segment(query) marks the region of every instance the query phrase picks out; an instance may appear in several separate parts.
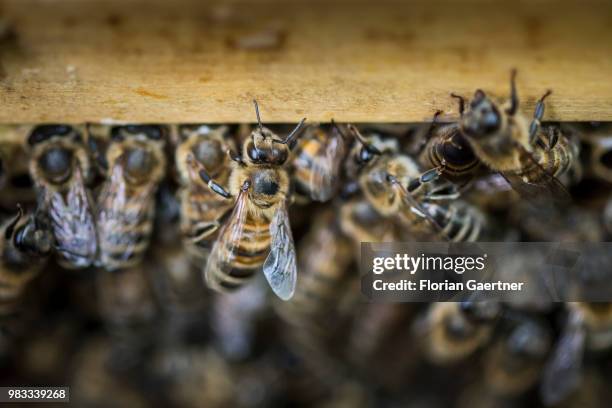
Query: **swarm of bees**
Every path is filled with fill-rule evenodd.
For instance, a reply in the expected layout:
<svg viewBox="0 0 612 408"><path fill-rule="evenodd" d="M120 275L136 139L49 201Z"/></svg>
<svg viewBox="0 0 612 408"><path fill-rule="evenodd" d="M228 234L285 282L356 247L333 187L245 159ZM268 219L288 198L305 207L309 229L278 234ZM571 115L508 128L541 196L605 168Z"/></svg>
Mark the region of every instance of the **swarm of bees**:
<svg viewBox="0 0 612 408"><path fill-rule="evenodd" d="M508 101L500 103L478 89L470 100L457 94L459 120L443 124L437 111L431 123L403 125L308 124L264 126L254 101L256 125L70 125L8 126L0 129L0 208L3 217L0 240L0 354L5 384L71 385L71 400L81 406L296 406L348 407L421 405L426 406L604 406L612 373L612 303L547 303L530 306L487 302L390 304L367 304L360 293L359 258L361 242L424 241L603 241L612 237L612 127L606 124L540 123L552 91L543 92L531 119L520 111L513 71ZM598 279L607 279L612 271L601 271Z"/></svg>

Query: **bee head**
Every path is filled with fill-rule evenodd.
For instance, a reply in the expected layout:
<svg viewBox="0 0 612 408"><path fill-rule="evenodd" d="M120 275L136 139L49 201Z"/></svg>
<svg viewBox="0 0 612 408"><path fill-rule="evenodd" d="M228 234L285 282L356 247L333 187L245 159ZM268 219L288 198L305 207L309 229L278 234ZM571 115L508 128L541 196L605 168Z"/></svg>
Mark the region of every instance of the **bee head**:
<svg viewBox="0 0 612 408"><path fill-rule="evenodd" d="M53 184L60 184L65 182L71 177L74 163L75 153L70 141L76 140L80 140L80 136L71 126L63 125L44 125L35 127L29 137L28 143L36 149L40 149L35 156L38 167L43 177ZM52 140L54 140L50 143L45 143Z"/></svg>
<svg viewBox="0 0 612 408"><path fill-rule="evenodd" d="M500 129L502 122L500 111L494 102L481 90L477 90L470 104L470 109L466 112L461 121L461 125L462 129L467 135L478 139L486 137L496 133Z"/></svg>
<svg viewBox="0 0 612 408"><path fill-rule="evenodd" d="M134 146L126 149L124 153L124 166L126 178L136 184L139 184L144 181L149 179L149 177L155 165L155 160L151 152L144 147Z"/></svg>
<svg viewBox="0 0 612 408"><path fill-rule="evenodd" d="M293 131L283 140L279 139L271 130L263 126L260 117L257 102L253 100L255 107L258 124L257 128L253 130L250 137L245 141L244 148L247 162L254 164L282 165L288 160L290 149L291 144L297 136L305 121L303 118Z"/></svg>

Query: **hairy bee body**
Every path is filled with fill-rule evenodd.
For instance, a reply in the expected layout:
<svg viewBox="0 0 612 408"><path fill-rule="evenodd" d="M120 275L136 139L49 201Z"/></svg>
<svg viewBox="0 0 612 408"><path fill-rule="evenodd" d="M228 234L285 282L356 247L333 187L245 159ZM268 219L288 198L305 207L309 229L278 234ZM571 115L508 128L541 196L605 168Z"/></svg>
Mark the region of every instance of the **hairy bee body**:
<svg viewBox="0 0 612 408"><path fill-rule="evenodd" d="M30 162L30 173L38 191L38 212L47 219L52 228L56 243L56 251L59 264L70 269L89 267L94 261L97 254L97 238L91 197L85 185L90 176L90 165L88 155L79 133L69 126L55 125L37 126L31 133L29 141L32 146Z"/></svg>
<svg viewBox="0 0 612 408"><path fill-rule="evenodd" d="M97 223L99 246L98 264L108 270L114 270L134 266L141 261L148 246L153 227L153 220L155 209L155 193L164 174L166 161L163 151L162 130L147 126L140 127L115 128L115 134L106 153L106 160L108 164L108 173L98 197Z"/></svg>
<svg viewBox="0 0 612 408"><path fill-rule="evenodd" d="M228 261L219 265L209 277L214 286L220 286L226 289L235 289L241 286L253 276L264 263L269 253L271 239L270 225L279 205L283 204L288 193L289 179L287 172L283 168L259 167L235 167L231 174L229 184L232 195L238 196L245 182L252 181L254 190L260 190L245 200L243 231L231 241L220 247L220 256Z"/></svg>
<svg viewBox="0 0 612 408"><path fill-rule="evenodd" d="M456 362L470 355L489 341L493 333L493 327L492 323L498 316L498 306L494 304L474 304L473 308L476 312L470 312L460 303L431 303L421 326L425 351L430 360L438 364L448 364Z"/></svg>
<svg viewBox="0 0 612 408"><path fill-rule="evenodd" d="M459 194L452 185L438 182L440 171L436 168L423 173L413 159L407 155L400 153L395 140L384 141L376 136L366 139L359 135L364 147L356 146L353 152L354 159L358 162L365 157L368 158L357 172L360 187L366 199L382 217L393 217L399 220L404 228L408 238L420 240L441 237L450 241L474 241L478 239L485 219L476 209L457 199ZM374 149L369 153L364 153L364 149Z"/></svg>
<svg viewBox="0 0 612 408"><path fill-rule="evenodd" d="M180 176L182 187L179 192L181 212L181 231L184 245L192 258L200 265L205 262L215 238L222 223L222 218L231 208L231 203L211 190L187 162L187 157L191 153L220 184L227 185L231 168L230 161L227 151L233 148L233 144L225 134L227 130L225 127L213 130L207 127L201 127L194 130L181 128L179 132L184 135L184 139L176 149L176 163Z"/></svg>
<svg viewBox="0 0 612 408"><path fill-rule="evenodd" d="M46 227L40 228L33 215L24 217L20 209L16 218L5 221L0 228L0 316L6 318L14 314L17 310L21 297L27 286L40 272L44 265L47 257L51 250L52 238L50 231Z"/></svg>
<svg viewBox="0 0 612 408"><path fill-rule="evenodd" d="M284 300L291 298L295 289L297 270L295 249L287 211L287 203L289 188L289 175L285 168L290 152L289 146L300 129L305 119L282 141L273 132L263 126L260 119L257 103L254 101L259 126L244 140L241 157L230 153L234 162L229 181L229 192L208 174L207 169L190 154L188 161L213 191L226 199L234 199L232 213L219 234L207 262L204 273L207 284L212 288L220 291L236 289L246 282L261 266L268 282L277 296Z"/></svg>
<svg viewBox="0 0 612 408"><path fill-rule="evenodd" d="M345 151L343 137L338 127L334 125L328 129L318 126L307 129L306 133L299 141L294 150L292 162L292 180L295 186L296 200L306 202L310 199L316 201L328 201L336 191L340 167Z"/></svg>
<svg viewBox="0 0 612 408"><path fill-rule="evenodd" d="M474 153L472 149L461 134L458 124L446 124L434 129L433 134L422 151L419 158L420 163L426 168L442 168L442 173L444 177L454 182L460 182L467 181L479 172L482 168L482 163Z"/></svg>

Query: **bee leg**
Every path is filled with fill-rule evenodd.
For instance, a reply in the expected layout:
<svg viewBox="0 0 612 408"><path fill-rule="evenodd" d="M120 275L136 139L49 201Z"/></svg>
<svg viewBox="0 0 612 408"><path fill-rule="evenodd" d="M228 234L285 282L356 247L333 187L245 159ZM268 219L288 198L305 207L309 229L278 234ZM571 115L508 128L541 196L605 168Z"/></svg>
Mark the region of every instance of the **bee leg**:
<svg viewBox="0 0 612 408"><path fill-rule="evenodd" d="M454 93L451 93L450 96L454 98L458 99L459 106L459 110L460 116L463 116L465 109L465 98L461 96Z"/></svg>
<svg viewBox="0 0 612 408"><path fill-rule="evenodd" d="M206 183L211 190L221 196L227 199L229 199L233 196L223 188L220 184L210 177L210 176L203 168L199 170L198 174L202 180Z"/></svg>
<svg viewBox="0 0 612 408"><path fill-rule="evenodd" d="M412 179L407 187L409 192L413 192L417 189L423 184L432 182L438 179L443 172L445 165L444 161L441 166L436 167L422 173L418 178Z"/></svg>
<svg viewBox="0 0 612 408"><path fill-rule="evenodd" d="M511 115L511 116L515 114L518 108L518 104L519 104L516 85L516 80L515 82L517 72L515 68L511 72L511 81L510 86L511 90L510 97L510 105L508 109L506 111L507 114Z"/></svg>
<svg viewBox="0 0 612 408"><path fill-rule="evenodd" d="M445 200L451 200L458 199L460 195L459 189L454 185L450 183L445 183L441 185L434 188L426 195L426 199L434 201Z"/></svg>
<svg viewBox="0 0 612 408"><path fill-rule="evenodd" d="M529 141L532 146L536 141L536 137L541 125L541 120L544 114L545 108L544 100L553 92L549 89L540 99L537 103L534 113L534 117L529 129Z"/></svg>
<svg viewBox="0 0 612 408"><path fill-rule="evenodd" d="M559 130L558 128L554 126L550 126L549 128L548 126L548 150L550 150L554 148L558 142L559 138Z"/></svg>
<svg viewBox="0 0 612 408"><path fill-rule="evenodd" d="M437 110L434 114L431 122L418 148L419 153L420 152L424 151L423 150L426 146L433 133L433 130L438 118L443 112L442 110Z"/></svg>

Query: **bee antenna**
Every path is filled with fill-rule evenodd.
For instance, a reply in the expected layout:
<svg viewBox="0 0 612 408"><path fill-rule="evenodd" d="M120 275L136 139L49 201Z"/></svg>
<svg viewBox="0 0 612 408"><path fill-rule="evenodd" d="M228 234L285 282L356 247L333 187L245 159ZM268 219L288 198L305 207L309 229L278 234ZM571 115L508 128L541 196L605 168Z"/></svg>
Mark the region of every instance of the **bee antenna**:
<svg viewBox="0 0 612 408"><path fill-rule="evenodd" d="M289 144L297 137L298 133L301 129L307 118L303 118L292 131L285 139L284 141L278 142L279 143L288 145Z"/></svg>
<svg viewBox="0 0 612 408"><path fill-rule="evenodd" d="M347 125L347 126L349 130L366 149L375 154L381 154L381 152L375 147L365 139L365 138L354 125L350 124Z"/></svg>
<svg viewBox="0 0 612 408"><path fill-rule="evenodd" d="M511 73L511 77L510 86L511 90L510 103L510 107L505 111L510 115L514 115L516 112L518 108L518 98L516 86L516 80L517 70L512 68Z"/></svg>
<svg viewBox="0 0 612 408"><path fill-rule="evenodd" d="M331 118L331 124L334 129L341 135L342 139L345 139L346 141L347 136L345 135L343 131L338 125L333 118L332 120Z"/></svg>
<svg viewBox="0 0 612 408"><path fill-rule="evenodd" d="M260 130L263 134L263 125L260 116L258 104L256 100L254 99L253 101L258 124Z"/></svg>

